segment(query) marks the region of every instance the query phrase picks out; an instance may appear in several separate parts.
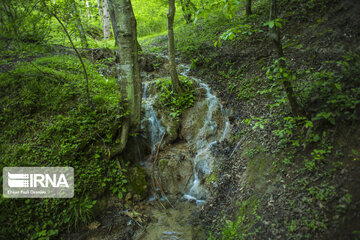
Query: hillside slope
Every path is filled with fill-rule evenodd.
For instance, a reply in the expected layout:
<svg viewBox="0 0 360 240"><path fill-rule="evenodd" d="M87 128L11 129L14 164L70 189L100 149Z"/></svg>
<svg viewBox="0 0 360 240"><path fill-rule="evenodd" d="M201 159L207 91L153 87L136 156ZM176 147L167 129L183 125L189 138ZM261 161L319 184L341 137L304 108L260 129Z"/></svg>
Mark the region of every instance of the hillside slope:
<svg viewBox="0 0 360 240"><path fill-rule="evenodd" d="M211 239L360 239L360 233L360 179L358 175L360 168L359 158L360 146L359 124L360 82L359 74L360 58L360 23L359 19L360 3L356 1L280 1L282 42L286 59L286 67L280 70L273 45L267 35L268 29L264 24L268 19L269 6L261 1L255 3L254 14L247 18L241 14L228 21L220 12L213 14L211 19L200 19L196 25L178 28L177 45L179 55L184 61L191 62L193 75L201 76L217 91L225 106L231 110L232 137L228 142L214 148L214 153L217 157L218 169L213 175L211 183L213 195L204 208L202 215L211 233ZM297 117L291 114L288 101L280 83L279 70L290 76L297 98L304 110L304 115ZM143 42L146 48L153 52L166 51L164 45L166 38L157 38L156 40ZM231 40L224 40L229 31L235 33Z"/></svg>

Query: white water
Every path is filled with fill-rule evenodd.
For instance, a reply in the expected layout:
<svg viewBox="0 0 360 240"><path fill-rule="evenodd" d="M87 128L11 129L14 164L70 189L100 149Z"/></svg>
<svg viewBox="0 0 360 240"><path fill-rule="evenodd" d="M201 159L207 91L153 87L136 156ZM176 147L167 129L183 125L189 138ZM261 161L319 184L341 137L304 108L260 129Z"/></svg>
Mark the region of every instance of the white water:
<svg viewBox="0 0 360 240"><path fill-rule="evenodd" d="M201 88L206 89L206 96L203 102L207 107L206 115L203 126L198 130L194 139L190 142L194 147L196 154L193 160L193 176L185 192L183 198L194 201L197 203L203 203L209 195L209 190L200 182L212 173L214 161L211 151L213 145L222 141L226 138L230 128L227 111L223 107L215 95L213 95L209 86L198 79L187 76L190 68L184 65L180 65L180 74L197 82ZM156 112L153 107L155 99L155 96L150 96L149 92L149 82L145 82L143 85L143 103L145 110L145 116L142 122L142 126L147 129L153 151L155 150L155 145L159 143L165 130L156 116ZM219 116L219 110L221 114L221 119L214 120L216 112Z"/></svg>
<svg viewBox="0 0 360 240"><path fill-rule="evenodd" d="M144 129L147 124L149 134L152 151L156 150L155 149L156 144L160 142L161 138L165 131L157 117L156 113L153 106L155 101L154 97L149 97L148 90L149 92L149 82L145 82L144 84L143 82L143 94L142 98L143 104L145 111L145 115L142 121L141 125Z"/></svg>
<svg viewBox="0 0 360 240"><path fill-rule="evenodd" d="M214 163L214 159L211 150L213 145L224 140L229 132L230 124L227 111L226 112L216 96L212 94L209 86L198 79L188 76L190 69L188 66L182 65L180 67L182 75L195 81L203 88L206 89L206 97L204 101L208 108L207 113L203 127L198 132L194 140L195 144L195 148L197 153L193 160L194 172L194 177L192 182L191 182L189 191L183 195L187 200L196 200L196 203L203 203L209 195L209 191L201 184L201 180L205 177L200 175L210 176ZM225 125L223 129L219 129L218 123L215 120L213 114L220 109L220 111ZM217 133L221 130L222 134L219 138Z"/></svg>

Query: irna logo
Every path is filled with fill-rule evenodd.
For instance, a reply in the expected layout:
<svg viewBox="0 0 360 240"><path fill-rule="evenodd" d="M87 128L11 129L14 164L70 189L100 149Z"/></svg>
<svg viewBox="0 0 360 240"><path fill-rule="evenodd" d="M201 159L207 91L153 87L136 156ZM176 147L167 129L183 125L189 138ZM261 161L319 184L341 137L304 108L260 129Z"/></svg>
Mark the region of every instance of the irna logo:
<svg viewBox="0 0 360 240"><path fill-rule="evenodd" d="M3 196L9 198L72 198L74 195L74 169L71 167L5 167L3 170Z"/></svg>
<svg viewBox="0 0 360 240"><path fill-rule="evenodd" d="M53 187L57 188L62 187L69 187L69 185L66 179L65 174L52 174L52 176L49 174L13 174L9 172L8 173L8 186L11 188L29 188L27 187L34 188L41 187L46 188L50 186Z"/></svg>

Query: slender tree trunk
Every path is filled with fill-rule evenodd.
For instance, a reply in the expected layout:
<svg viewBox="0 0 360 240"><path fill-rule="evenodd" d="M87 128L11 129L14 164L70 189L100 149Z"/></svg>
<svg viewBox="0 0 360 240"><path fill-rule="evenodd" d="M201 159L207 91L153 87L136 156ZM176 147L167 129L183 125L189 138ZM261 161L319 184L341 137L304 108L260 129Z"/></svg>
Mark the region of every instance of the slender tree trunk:
<svg viewBox="0 0 360 240"><path fill-rule="evenodd" d="M97 4L99 13L100 20L101 20L103 26L103 8L102 3L103 5L102 0L97 0Z"/></svg>
<svg viewBox="0 0 360 240"><path fill-rule="evenodd" d="M246 5L246 16L250 16L252 13L252 6L251 8L252 4L252 0L247 0Z"/></svg>
<svg viewBox="0 0 360 240"><path fill-rule="evenodd" d="M288 79L284 79L283 84L284 89L287 95L291 108L293 114L297 116L303 114L302 109L298 103L291 83ZM270 36L277 51L278 58L283 58L284 56L281 40L281 35L280 30L276 27L275 23L271 29L270 27ZM274 21L277 17L277 0L271 0L270 17L269 21ZM285 63L284 59L280 59L280 67L285 68L286 63Z"/></svg>
<svg viewBox="0 0 360 240"><path fill-rule="evenodd" d="M181 92L181 88L176 68L175 57L175 48L174 33L173 28L175 12L175 0L170 0L168 1L169 5L169 11L167 16L168 18L168 49L169 53L170 71L171 78L174 91L178 93Z"/></svg>
<svg viewBox="0 0 360 240"><path fill-rule="evenodd" d="M74 0L72 0L71 3L73 9L73 13L75 17L76 23L76 25L78 29L81 41L82 47L84 48L88 48L88 44L86 36L81 20L80 15L77 8L76 3Z"/></svg>
<svg viewBox="0 0 360 240"><path fill-rule="evenodd" d="M92 15L90 9L90 5L88 1L86 0L85 3L87 15L88 20L89 19L91 19Z"/></svg>
<svg viewBox="0 0 360 240"><path fill-rule="evenodd" d="M108 0L103 0L103 27L104 39L106 39L110 38L111 34L111 30L110 19L109 7Z"/></svg>
<svg viewBox="0 0 360 240"><path fill-rule="evenodd" d="M55 17L55 18L59 23L63 29L70 42L70 43L74 50L82 66L84 74L86 80L86 84L87 100L89 102L90 95L89 90L89 80L85 65L79 52L75 46L70 36L70 35L65 26L56 14L55 12L51 12L48 8L45 2L45 5L51 15Z"/></svg>
<svg viewBox="0 0 360 240"><path fill-rule="evenodd" d="M108 0L110 13L114 34L116 38L117 52L118 63L117 64L117 79L122 100L124 105L125 111L130 111L130 114L123 120L122 125L120 144L121 152L126 145L129 133L134 133L140 131L140 120L141 98L141 83L138 59L138 50L137 39L136 22L132 7L130 0Z"/></svg>

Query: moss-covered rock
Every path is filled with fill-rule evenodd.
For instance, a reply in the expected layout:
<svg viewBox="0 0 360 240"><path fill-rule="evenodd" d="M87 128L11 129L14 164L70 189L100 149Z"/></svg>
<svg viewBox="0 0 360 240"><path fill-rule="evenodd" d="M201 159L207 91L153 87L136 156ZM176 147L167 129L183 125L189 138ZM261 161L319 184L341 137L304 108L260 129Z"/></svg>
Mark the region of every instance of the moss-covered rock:
<svg viewBox="0 0 360 240"><path fill-rule="evenodd" d="M179 192L184 192L193 174L192 161L186 144L182 143L180 144L175 144L172 148L167 150L160 153L160 159L158 163L159 175L161 179L162 185L164 189L167 193L173 194L177 194Z"/></svg>
<svg viewBox="0 0 360 240"><path fill-rule="evenodd" d="M204 125L206 116L207 115L208 107L202 100L201 102L199 102L195 103L194 107L191 108L184 113L181 122L181 136L186 140L189 142L192 142L199 131Z"/></svg>
<svg viewBox="0 0 360 240"><path fill-rule="evenodd" d="M139 166L135 166L130 168L127 174L128 183L127 187L130 192L137 195L141 196L142 199L147 196L148 193L150 188L149 189L149 184L147 180L147 174L144 168L143 168Z"/></svg>
<svg viewBox="0 0 360 240"><path fill-rule="evenodd" d="M164 140L164 145L170 144L174 142L174 141L178 139L178 133L180 125L179 121L176 119L172 118L169 114L170 113L162 112L160 109L160 114L158 115L162 116L160 120L161 123L164 127L166 132L166 136Z"/></svg>

